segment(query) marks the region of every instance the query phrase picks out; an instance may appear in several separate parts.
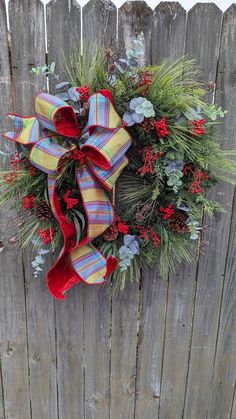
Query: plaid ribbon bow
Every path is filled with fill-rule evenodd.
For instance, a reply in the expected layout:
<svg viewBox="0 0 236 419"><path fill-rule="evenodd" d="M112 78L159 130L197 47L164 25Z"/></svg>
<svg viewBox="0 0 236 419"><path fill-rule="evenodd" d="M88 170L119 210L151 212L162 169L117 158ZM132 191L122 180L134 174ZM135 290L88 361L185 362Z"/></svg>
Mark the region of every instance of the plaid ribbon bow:
<svg viewBox="0 0 236 419"><path fill-rule="evenodd" d="M131 143L130 135L121 124L121 120L113 106L110 91L100 91L90 97L88 123L82 134L80 149L86 156L86 162L82 165L77 165L75 176L87 218L86 237L76 245L75 241L76 231L74 223L68 221L61 211L56 190L56 184L58 173L58 169L61 159L74 148L64 148L58 143L59 136L80 138L80 129L73 108L58 98L45 93L39 93L35 99L35 116L25 117L13 114L9 115L14 123L14 131L6 133L5 137L14 142L27 146L31 146L30 159L33 165L48 174L48 194L52 211L60 226L64 239L64 245L56 262L47 274L47 286L52 295L58 299L65 299L64 294L70 287L81 280L88 284L100 284L106 281L106 277L117 267L117 261L112 255L106 259L92 243L92 240L102 234L114 220L114 212L113 207L104 189L111 191L119 175L128 162L125 154Z"/></svg>

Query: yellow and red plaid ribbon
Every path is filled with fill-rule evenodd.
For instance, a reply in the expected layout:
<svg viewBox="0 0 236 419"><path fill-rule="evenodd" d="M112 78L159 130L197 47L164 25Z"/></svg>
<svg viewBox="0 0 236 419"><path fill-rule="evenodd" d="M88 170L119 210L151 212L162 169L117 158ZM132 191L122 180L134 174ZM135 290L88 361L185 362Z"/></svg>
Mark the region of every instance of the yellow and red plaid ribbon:
<svg viewBox="0 0 236 419"><path fill-rule="evenodd" d="M58 98L45 93L38 94L35 99L35 117L24 117L17 115L9 115L14 124L14 131L3 136L24 146L31 146L30 159L33 165L48 174L48 191L49 199L53 213L59 223L64 239L64 245L58 259L47 274L47 281L48 289L55 298L64 299L64 293L74 284L81 280L88 284L100 284L106 281L106 277L115 269L117 262L113 255L106 259L92 243L92 240L102 234L114 220L114 214L113 207L104 189L111 191L119 175L128 162L125 154L131 143L130 135L122 125L121 121L112 104L110 92L102 91L91 96L89 100L89 112L88 123L82 134L80 149L86 156L86 163L76 167L76 179L87 218L87 226L86 237L75 246L75 238L76 232L74 224L68 221L61 211L56 191L56 184L60 160L72 149L65 148L59 144L60 136L80 138L80 129L73 108Z"/></svg>

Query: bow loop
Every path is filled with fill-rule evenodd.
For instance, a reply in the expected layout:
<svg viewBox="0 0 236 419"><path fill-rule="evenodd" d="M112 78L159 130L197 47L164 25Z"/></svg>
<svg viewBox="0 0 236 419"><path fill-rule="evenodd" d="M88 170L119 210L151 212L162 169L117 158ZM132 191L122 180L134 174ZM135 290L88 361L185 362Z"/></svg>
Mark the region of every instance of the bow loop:
<svg viewBox="0 0 236 419"><path fill-rule="evenodd" d="M35 98L35 115L41 125L45 128L51 131L64 136L69 137L79 137L81 132L75 113L72 107L57 97L51 95L46 93L38 93Z"/></svg>

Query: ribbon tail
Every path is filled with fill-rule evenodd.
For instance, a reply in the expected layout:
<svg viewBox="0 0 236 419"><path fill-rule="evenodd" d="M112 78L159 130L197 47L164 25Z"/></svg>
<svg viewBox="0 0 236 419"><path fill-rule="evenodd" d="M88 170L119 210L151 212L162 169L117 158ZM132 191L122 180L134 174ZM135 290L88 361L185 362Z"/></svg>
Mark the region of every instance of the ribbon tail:
<svg viewBox="0 0 236 419"><path fill-rule="evenodd" d="M68 290L71 286L80 281L80 279L71 264L69 256L69 251L74 245L74 241L76 232L74 224L70 222L66 219L62 213L58 200L56 193L56 176L48 176L48 188L49 198L52 210L52 211L60 226L61 230L63 234L64 241L64 245L61 251L57 260L47 274L47 286L50 292L54 298L59 299L65 299L64 293Z"/></svg>
<svg viewBox="0 0 236 419"><path fill-rule="evenodd" d="M106 282L106 277L117 267L117 260L113 256L106 259L94 245L90 242L104 232L114 220L114 212L113 207L103 189L92 173L89 167L85 166L82 166L77 169L76 174L77 181L87 218L87 227L86 236L71 252L70 258L75 270L82 281L88 284L100 284Z"/></svg>

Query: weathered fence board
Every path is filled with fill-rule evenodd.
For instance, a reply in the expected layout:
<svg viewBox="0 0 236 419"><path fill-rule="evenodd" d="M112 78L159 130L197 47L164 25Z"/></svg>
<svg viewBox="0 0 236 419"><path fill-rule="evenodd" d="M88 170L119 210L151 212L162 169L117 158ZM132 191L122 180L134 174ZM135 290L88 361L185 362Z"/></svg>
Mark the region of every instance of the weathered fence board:
<svg viewBox="0 0 236 419"><path fill-rule="evenodd" d="M180 417L183 409L184 391L179 390L184 388L188 359L188 342L189 330L191 327L191 317L193 285L195 274L195 267L190 267L181 269L178 275L171 275L169 279L166 307L165 332L165 337L163 350L162 371L160 383L160 394L159 417L162 418L175 416ZM177 3L161 3L155 10L155 39L155 45L156 58L159 62L164 58L176 58L183 55L184 51L186 27L186 13L182 7ZM182 366L180 371L179 365Z"/></svg>
<svg viewBox="0 0 236 419"><path fill-rule="evenodd" d="M99 48L104 47L112 47L116 43L117 33L117 10L115 5L109 0L90 0L83 8L83 44L84 52L88 57L88 58L92 59Z"/></svg>
<svg viewBox="0 0 236 419"><path fill-rule="evenodd" d="M33 418L39 418L43 416L51 419L57 417L57 395L55 349L55 333L54 310L54 303L50 297L45 291L45 280L43 279L36 281L32 280L31 253L28 251L24 253L24 273L25 285L27 338L31 410ZM41 77L38 78L29 71L38 64L45 64L45 42L44 9L43 4L39 1L30 3L26 0L18 2L11 1L9 5L10 27L12 38L12 52L13 75L16 111L19 113L32 114L33 100L34 95L37 91L45 88L46 84L45 78Z"/></svg>
<svg viewBox="0 0 236 419"><path fill-rule="evenodd" d="M235 200L232 187L221 184L215 189L214 196L229 212L213 222L205 217L204 240L209 241L211 246L205 248L197 267L182 268L165 282L159 278L155 269L144 269L140 283L129 284L121 294L113 295L109 286L89 287L79 284L67 293L68 300L55 303L47 292L44 278L33 280L29 252L24 252L23 258L16 244L10 243L5 230L15 216L11 211L1 211L0 224L4 249L0 254L2 288L0 310L0 419L147 419L236 419L235 381L236 377L236 342L235 237ZM146 43L144 63L158 64L165 57L178 58L185 52L197 57L201 73L201 81L214 83L217 75L217 92L209 91L208 100L214 99L229 111L222 128L223 138L227 137L229 146L236 142L234 118L236 102L235 73L236 7L232 6L222 17L222 13L214 4L197 4L188 14L177 2L161 2L154 11L143 1L128 1L118 10L110 0L90 0L82 9L76 0L51 0L46 7L46 24L48 53L45 57L45 21L43 4L38 0L9 0L9 15L11 42L12 81L11 85L5 6L2 0L0 6L0 112L1 131L4 127L3 114L14 107L18 113L32 114L34 92L46 88L46 80L30 73L31 67L56 60L56 74L61 73L60 57L63 50L67 57L83 48L85 53L93 57L100 46L113 46L119 38L123 52L129 46L134 36L143 31ZM55 93L55 81L50 81L50 91Z"/></svg>
<svg viewBox="0 0 236 419"><path fill-rule="evenodd" d="M58 404L58 410L59 418L84 419L84 335L83 314L84 310L83 295L83 285L80 284L67 293L68 300L55 302L56 328L56 346L57 368ZM47 27L48 63L56 61L56 74L60 73L64 70L61 65L61 58L63 52L67 58L72 54L80 52L81 44L81 8L75 0L71 1L63 0L49 1L46 7ZM50 83L50 92L55 92L55 80ZM65 80L65 75L60 77L60 81ZM54 36L56 32L59 36Z"/></svg>
<svg viewBox="0 0 236 419"><path fill-rule="evenodd" d="M136 282L128 285L126 292L113 296L112 303L112 325L111 348L111 397L110 416L119 419L125 417L128 419L134 418L135 402L136 374L136 356L137 358L136 348L139 294L139 284ZM143 2L126 2L118 11L118 39L123 51L130 46L130 42L133 36L143 30L149 40L151 35L152 10ZM148 47L145 52L145 62L150 62L150 48Z"/></svg>
<svg viewBox="0 0 236 419"><path fill-rule="evenodd" d="M7 209L1 211L1 238L4 248L1 254L1 300L0 309L1 327L0 331L1 365L1 373L2 389L4 404L0 409L2 417L26 419L30 419L30 404L28 374L27 345L27 336L23 269L21 255L17 246L9 242L9 236L8 232L16 218L16 213ZM5 7L5 3L1 0L0 5L0 93L1 100L0 105L1 133L6 127L4 113L12 110L11 87L9 57L8 39ZM11 230L13 235L15 230Z"/></svg>
<svg viewBox="0 0 236 419"><path fill-rule="evenodd" d="M81 8L76 0L51 0L46 7L47 40L48 54L48 63L56 62L56 73L61 75L62 69L61 62L65 56L68 58L73 54L79 54L81 49ZM57 81L51 79L50 84L50 92L54 94ZM63 76L59 81L64 81Z"/></svg>
<svg viewBox="0 0 236 419"><path fill-rule="evenodd" d="M154 10L153 18L152 41L152 64L156 64L165 58L170 58L175 59L181 57L184 53L185 38L186 16L186 12L181 5L177 2L161 2Z"/></svg>
<svg viewBox="0 0 236 419"><path fill-rule="evenodd" d="M142 64L144 65L151 62L151 48L152 26L152 22L153 12L151 8L143 1L126 1L118 11L118 32L119 46L123 52L131 46L131 42L134 36L138 35L141 32L143 32L145 37L145 51L143 60Z"/></svg>
<svg viewBox="0 0 236 419"><path fill-rule="evenodd" d="M156 270L147 268L143 270L141 286L141 296L140 319L138 338L138 353L137 366L135 416L136 419L142 419L146 417L156 418L158 414L160 394L162 366L163 348L165 327L166 301L168 282L161 280Z"/></svg>
<svg viewBox="0 0 236 419"><path fill-rule="evenodd" d="M235 387L236 365L235 358L236 336L236 282L235 269L236 265L235 252L235 224L236 204L234 198L234 205L232 209L232 218L230 226L230 233L229 246L227 250L228 255L226 261L224 276L224 286L218 335L217 348L214 362L213 381L210 386L211 396L208 413L208 418L223 417L226 419L230 418L231 408ZM218 89L217 98L229 112L227 117L226 124L223 131L228 138L231 138L234 145L236 144L236 130L234 121L236 109L236 103L235 99L236 91L235 79L236 57L236 4L225 13L223 22L221 46L217 84ZM233 193L231 189L232 197Z"/></svg>
<svg viewBox="0 0 236 419"><path fill-rule="evenodd" d="M204 250L204 255L200 256L199 266L197 280L196 302L195 306L193 328L189 373L187 387L185 411L185 418L194 417L201 415L207 415L209 406L210 388L214 361L219 315L219 310L221 302L225 260L227 251L227 247L221 244L228 242L233 194L233 188L225 184L219 184L215 190L214 194L214 198L222 204L229 213L223 217L213 221L206 217L204 219L204 225L208 227L203 232L203 239L208 242L215 244ZM207 77L211 74L214 82L216 76L212 72L212 68L216 69L217 65L215 57L218 57L221 16L221 12L213 5L201 5L200 15L202 23L197 25L210 25L211 20L211 16L218 20L218 24L213 23L212 30L212 37L204 38L204 45L206 45L206 54L202 55L203 63L206 63L203 69ZM226 119L223 131L225 137L229 137L229 131L232 123L230 119L231 112ZM229 37L226 42L225 47L229 52L232 47ZM193 22L196 22L197 12L193 8L194 17L191 23L191 32L193 29ZM224 108L225 105L223 97L217 96L217 103L221 103ZM201 26L197 26L196 31L201 34ZM217 85L217 89L222 89L226 81L221 85ZM202 54L201 48L199 48L199 53ZM207 45L207 39L209 39L209 45ZM206 72L210 71L209 75Z"/></svg>

